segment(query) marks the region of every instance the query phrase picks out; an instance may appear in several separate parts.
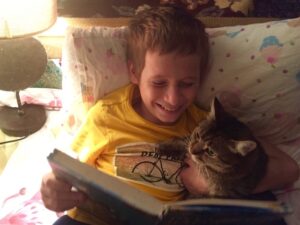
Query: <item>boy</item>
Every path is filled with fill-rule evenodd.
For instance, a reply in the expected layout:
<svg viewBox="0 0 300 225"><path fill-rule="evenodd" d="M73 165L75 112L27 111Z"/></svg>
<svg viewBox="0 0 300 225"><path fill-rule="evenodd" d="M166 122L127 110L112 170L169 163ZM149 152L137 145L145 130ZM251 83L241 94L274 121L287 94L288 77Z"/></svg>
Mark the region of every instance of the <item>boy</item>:
<svg viewBox="0 0 300 225"><path fill-rule="evenodd" d="M73 144L74 150L78 152L79 159L97 168L115 176L118 176L132 185L163 201L174 201L183 197L183 191L181 183L177 179L180 163L176 159L168 158L162 158L155 153L155 144L168 139L188 134L205 117L206 113L195 106L193 103L200 85L200 80L204 75L207 69L209 50L208 38L201 22L179 8L171 7L161 7L147 10L139 14L130 22L128 40L128 66L130 74L131 84L112 93L100 101L90 110L86 122L80 131ZM68 215L59 219L55 224L119 224L116 218L111 217L105 209L92 203L80 192L73 192L70 185L58 179L51 172L43 178L41 189L42 196L45 206L51 210L60 211L69 210ZM206 182L200 178L196 179L190 175L196 171L191 162L187 159L189 167L181 173L182 180L188 185L188 189L195 193L206 193ZM281 164L282 168L289 164L293 164L292 160L284 154L276 152L276 156ZM148 164L153 165L159 159L161 163L161 168L152 174L146 174ZM277 185L281 185L294 181L294 176L283 177ZM278 186L270 186L266 182L259 191L265 190ZM295 169L288 167L288 174L295 174Z"/></svg>

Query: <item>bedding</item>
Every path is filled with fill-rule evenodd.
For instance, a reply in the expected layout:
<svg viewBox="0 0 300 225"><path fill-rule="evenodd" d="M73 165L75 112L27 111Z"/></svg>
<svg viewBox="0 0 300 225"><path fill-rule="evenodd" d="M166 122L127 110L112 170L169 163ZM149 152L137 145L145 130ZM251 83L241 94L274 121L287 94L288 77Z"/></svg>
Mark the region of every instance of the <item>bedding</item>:
<svg viewBox="0 0 300 225"><path fill-rule="evenodd" d="M13 153L17 146L17 142L11 142L9 143L0 145L0 176L2 172L2 171L4 168L12 153ZM9 137L5 135L1 130L0 133L0 142L8 142L11 140L16 139L13 137Z"/></svg>
<svg viewBox="0 0 300 225"><path fill-rule="evenodd" d="M210 103L207 100L217 96L223 104L231 113L250 126L257 136L263 137L273 143L277 144L282 143L300 138L300 128L299 120L300 106L299 102L300 96L300 66L299 62L300 42L300 18L295 19L284 20L252 25L222 28L207 29L210 36L212 55L212 60L211 71L207 76L198 96L198 101L201 106L208 108Z"/></svg>
<svg viewBox="0 0 300 225"><path fill-rule="evenodd" d="M20 99L22 104L37 104L42 105L51 110L59 110L62 106L61 98L62 90L62 75L60 63L60 59L49 59L44 73L42 74L40 79L30 87L20 91ZM4 91L0 90L0 106L7 105L13 107L17 107L17 100L16 102L15 92L11 91Z"/></svg>
<svg viewBox="0 0 300 225"><path fill-rule="evenodd" d="M47 63L47 65L45 71L41 77L36 83L32 85L32 87L43 88L61 89L62 87L62 79L61 64L60 59L49 59Z"/></svg>
<svg viewBox="0 0 300 225"><path fill-rule="evenodd" d="M300 54L300 18L287 20L275 21L264 23L214 28L207 28L212 51L211 58L211 69L203 83L198 98L198 104L206 109L213 97L218 96L227 109L249 125L257 135L267 138L292 157L300 164L300 66L299 62ZM59 111L49 111L47 123L41 130L18 143L0 177L1 190L0 197L0 224L50 224L61 215L45 209L40 198L39 189L42 175L50 169L45 157L51 152L54 147L70 152L69 144L84 119L88 109L100 98L109 92L129 82L125 58L125 46L126 27L71 27L67 28L64 45L62 60L63 84L61 104L63 108ZM294 212L284 218L289 225L300 225L300 181L298 180L295 184L287 189L275 192L278 198L292 206Z"/></svg>
<svg viewBox="0 0 300 225"><path fill-rule="evenodd" d="M1 192L0 193L0 225L48 225L53 223L57 219L59 215L46 209L43 205L39 191L42 176L50 169L47 162L46 157L53 149L57 142L56 137L56 129L59 124L59 111L47 111L47 122L39 131L20 141L16 142L16 149L14 149L0 177Z"/></svg>
<svg viewBox="0 0 300 225"><path fill-rule="evenodd" d="M22 104L37 104L45 106L46 109L56 110L60 110L62 106L61 98L62 92L60 89L44 88L27 88L27 89L20 91L20 99ZM15 95L15 92L0 91L0 106L5 105L13 107L17 107L17 103Z"/></svg>

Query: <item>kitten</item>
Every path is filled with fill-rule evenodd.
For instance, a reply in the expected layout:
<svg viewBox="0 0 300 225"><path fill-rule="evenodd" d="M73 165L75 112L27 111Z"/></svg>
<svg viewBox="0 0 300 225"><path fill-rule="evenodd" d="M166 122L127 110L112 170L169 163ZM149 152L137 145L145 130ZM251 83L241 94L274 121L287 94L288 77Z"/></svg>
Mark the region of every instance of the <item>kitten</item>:
<svg viewBox="0 0 300 225"><path fill-rule="evenodd" d="M162 154L182 156L187 153L191 155L192 160L196 163L199 169L199 174L204 177L208 183L209 189L208 195L212 197L224 197L237 198L244 197L252 193L255 188L265 174L268 159L261 145L252 134L250 130L247 126L225 111L219 101L215 98L212 103L210 113L206 120L200 122L198 126L195 128L190 136L183 139L176 139L159 145L158 151Z"/></svg>

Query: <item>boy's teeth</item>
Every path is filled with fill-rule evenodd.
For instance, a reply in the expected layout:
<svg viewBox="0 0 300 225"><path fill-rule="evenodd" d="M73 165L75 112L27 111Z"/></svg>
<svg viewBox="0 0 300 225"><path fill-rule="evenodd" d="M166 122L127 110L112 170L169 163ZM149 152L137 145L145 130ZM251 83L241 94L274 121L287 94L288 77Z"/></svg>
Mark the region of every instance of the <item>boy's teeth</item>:
<svg viewBox="0 0 300 225"><path fill-rule="evenodd" d="M175 109L173 109L167 108L161 105L161 106L164 110L172 112L177 110Z"/></svg>

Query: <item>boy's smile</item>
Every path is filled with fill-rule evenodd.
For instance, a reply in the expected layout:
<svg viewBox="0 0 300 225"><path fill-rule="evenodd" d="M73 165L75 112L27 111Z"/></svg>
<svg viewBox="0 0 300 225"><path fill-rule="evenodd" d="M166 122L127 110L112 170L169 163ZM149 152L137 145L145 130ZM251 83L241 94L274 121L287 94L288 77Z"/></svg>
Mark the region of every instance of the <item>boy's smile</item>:
<svg viewBox="0 0 300 225"><path fill-rule="evenodd" d="M195 99L199 85L200 75L200 61L198 56L194 54L190 55L185 55L175 52L164 54L160 54L156 51L147 51L145 57L145 64L140 76L134 73L134 69L130 65L131 79L132 83L139 85L140 97L140 101L132 107L143 117L148 120L157 124L166 125L174 124L180 117L186 109Z"/></svg>

